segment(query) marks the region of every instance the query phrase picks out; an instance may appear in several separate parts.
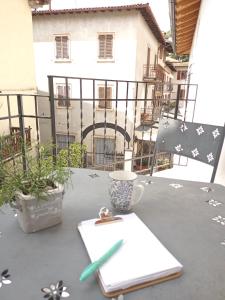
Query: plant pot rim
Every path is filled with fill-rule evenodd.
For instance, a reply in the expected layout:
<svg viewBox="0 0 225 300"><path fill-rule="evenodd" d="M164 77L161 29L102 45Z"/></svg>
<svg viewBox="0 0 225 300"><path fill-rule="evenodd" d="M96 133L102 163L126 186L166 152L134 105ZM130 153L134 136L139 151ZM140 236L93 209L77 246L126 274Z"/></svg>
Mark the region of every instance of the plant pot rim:
<svg viewBox="0 0 225 300"><path fill-rule="evenodd" d="M49 189L48 191L44 192L43 193L44 196L49 196L59 192L63 192L64 188L65 187L61 184L57 182L54 182L54 183L56 187L56 188ZM24 200L31 200L36 198L35 196L30 194L26 195L24 194L20 191L16 191L15 195ZM45 200L48 201L48 199Z"/></svg>

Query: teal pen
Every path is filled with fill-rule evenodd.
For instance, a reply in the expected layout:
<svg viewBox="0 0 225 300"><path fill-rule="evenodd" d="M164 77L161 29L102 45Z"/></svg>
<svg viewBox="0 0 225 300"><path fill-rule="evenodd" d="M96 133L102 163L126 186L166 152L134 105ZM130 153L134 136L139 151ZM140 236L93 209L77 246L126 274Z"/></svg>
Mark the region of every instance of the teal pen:
<svg viewBox="0 0 225 300"><path fill-rule="evenodd" d="M107 252L96 261L88 265L81 274L80 279L80 281L84 281L85 280L90 276L104 264L115 252L117 252L122 245L123 244L123 240L120 240L114 244Z"/></svg>

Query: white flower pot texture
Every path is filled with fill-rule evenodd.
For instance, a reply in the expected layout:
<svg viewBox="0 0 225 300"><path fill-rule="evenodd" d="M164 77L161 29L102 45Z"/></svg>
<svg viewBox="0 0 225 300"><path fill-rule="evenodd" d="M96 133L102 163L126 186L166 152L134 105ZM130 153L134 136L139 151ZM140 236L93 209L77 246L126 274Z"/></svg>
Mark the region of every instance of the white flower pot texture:
<svg viewBox="0 0 225 300"><path fill-rule="evenodd" d="M17 216L19 224L22 229L25 233L30 233L34 232L53 226L62 222L62 207L63 193L64 189L63 185L57 183L56 188L48 191L43 199L38 199L33 196L29 195L25 195L21 192L17 192L15 196L16 204Z"/></svg>

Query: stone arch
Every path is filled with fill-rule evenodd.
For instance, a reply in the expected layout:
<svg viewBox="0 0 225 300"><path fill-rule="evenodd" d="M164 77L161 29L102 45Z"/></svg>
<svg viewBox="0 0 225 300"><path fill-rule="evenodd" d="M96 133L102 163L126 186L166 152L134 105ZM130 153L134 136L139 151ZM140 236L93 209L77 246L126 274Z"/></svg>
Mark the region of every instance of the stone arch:
<svg viewBox="0 0 225 300"><path fill-rule="evenodd" d="M125 138L125 140L129 143L131 139L129 134L121 127L112 123L108 123L100 122L101 123L96 123L89 126L82 132L82 139L86 139L85 138L89 132L93 131L93 129L104 128L106 127L107 128L115 129L121 133Z"/></svg>

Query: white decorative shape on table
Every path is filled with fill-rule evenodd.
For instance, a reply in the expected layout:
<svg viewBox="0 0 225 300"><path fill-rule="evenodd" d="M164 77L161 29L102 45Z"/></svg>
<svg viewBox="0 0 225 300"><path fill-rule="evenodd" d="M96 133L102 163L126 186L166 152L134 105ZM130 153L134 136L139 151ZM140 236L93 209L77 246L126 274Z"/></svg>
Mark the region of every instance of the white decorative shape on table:
<svg viewBox="0 0 225 300"><path fill-rule="evenodd" d="M163 123L163 127L166 128L170 127L169 126L169 122L167 121Z"/></svg>
<svg viewBox="0 0 225 300"><path fill-rule="evenodd" d="M8 285L12 283L12 282L13 281L9 280L10 274L8 273L8 269L6 269L1 273L0 278L0 288L4 285Z"/></svg>
<svg viewBox="0 0 225 300"><path fill-rule="evenodd" d="M213 199L211 199L207 201L209 205L216 207L217 206L222 204L222 203L217 201Z"/></svg>
<svg viewBox="0 0 225 300"><path fill-rule="evenodd" d="M178 152L183 151L183 149L181 145L182 144L177 144L179 145L175 146L175 150Z"/></svg>
<svg viewBox="0 0 225 300"><path fill-rule="evenodd" d="M180 127L181 132L186 132L184 131L188 130L188 128L185 123L182 123L182 125Z"/></svg>
<svg viewBox="0 0 225 300"><path fill-rule="evenodd" d="M215 191L210 187L203 187L199 189L203 190L202 191L206 192L210 192Z"/></svg>
<svg viewBox="0 0 225 300"><path fill-rule="evenodd" d="M225 224L225 217L223 217L219 215L219 216L212 218L212 220L217 222L218 223L219 223L224 226Z"/></svg>
<svg viewBox="0 0 225 300"><path fill-rule="evenodd" d="M183 185L175 183L170 184L168 185L176 189L183 187Z"/></svg>

